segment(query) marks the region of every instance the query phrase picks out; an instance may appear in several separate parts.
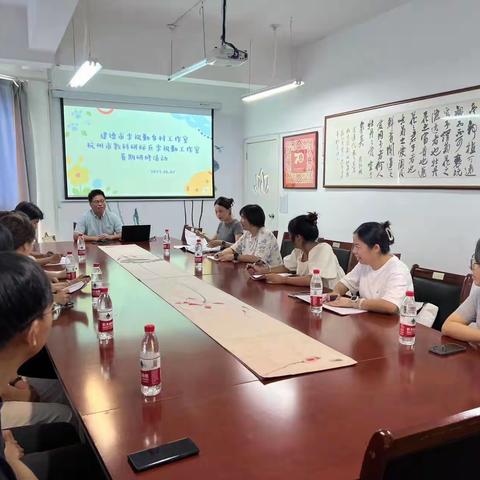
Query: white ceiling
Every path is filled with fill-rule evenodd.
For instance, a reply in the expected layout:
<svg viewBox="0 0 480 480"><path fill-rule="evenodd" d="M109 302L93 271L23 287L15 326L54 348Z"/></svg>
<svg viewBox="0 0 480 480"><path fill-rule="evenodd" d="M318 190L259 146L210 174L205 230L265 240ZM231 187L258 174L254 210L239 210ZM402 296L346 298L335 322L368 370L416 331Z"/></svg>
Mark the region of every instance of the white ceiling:
<svg viewBox="0 0 480 480"><path fill-rule="evenodd" d="M167 26L195 4L197 0L0 0L0 59L9 59L20 62L38 61L73 65L73 37L69 23L75 7L75 42L77 57L85 56L88 49L84 26L87 18L90 29L93 53L108 69L144 73L168 74L170 69L170 43L171 35ZM272 24L278 24L279 72L288 70L290 37L289 32L290 17L293 17L293 43L297 48L369 19L406 3L411 0L227 0L227 39L239 48L251 50L258 63L270 71L273 46ZM203 57L200 5L188 13L179 23L173 36L174 48L173 70ZM218 44L221 31L221 0L204 0L207 50ZM248 76L247 67L238 67L224 78L228 80L245 81ZM206 78L219 73L218 68L210 67L198 76Z"/></svg>
<svg viewBox="0 0 480 480"><path fill-rule="evenodd" d="M244 38L271 38L270 24L280 24L279 34L288 38L290 17L293 17L295 43L299 45L317 40L343 28L362 22L407 2L409 0L228 0L227 5L227 27L232 30L232 34L237 34ZM107 15L111 18L120 17L126 18L138 25L156 24L160 28L173 21L194 5L197 0L96 0L90 4L100 16ZM206 20L208 27L220 26L220 20L222 0L204 0ZM188 14L180 23L181 28L200 29L199 6Z"/></svg>

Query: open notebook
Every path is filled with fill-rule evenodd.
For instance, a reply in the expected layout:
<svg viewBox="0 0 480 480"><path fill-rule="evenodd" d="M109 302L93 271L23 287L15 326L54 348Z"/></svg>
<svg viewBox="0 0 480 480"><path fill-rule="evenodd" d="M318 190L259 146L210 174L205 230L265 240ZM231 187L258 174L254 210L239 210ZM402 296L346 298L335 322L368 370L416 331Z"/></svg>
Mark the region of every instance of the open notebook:
<svg viewBox="0 0 480 480"><path fill-rule="evenodd" d="M198 239L200 238L202 246L203 253L211 253L220 251L221 247L208 248L206 240L198 236L193 232L185 228L185 237L187 245L177 245L173 248L180 249L184 249L191 253L195 253L195 247Z"/></svg>
<svg viewBox="0 0 480 480"><path fill-rule="evenodd" d="M342 316L358 314L367 312L365 311L367 310L351 308L336 307L325 304L323 306L324 310L328 310ZM297 298L310 304L310 297L309 293L300 293L298 294L290 295L294 298Z"/></svg>

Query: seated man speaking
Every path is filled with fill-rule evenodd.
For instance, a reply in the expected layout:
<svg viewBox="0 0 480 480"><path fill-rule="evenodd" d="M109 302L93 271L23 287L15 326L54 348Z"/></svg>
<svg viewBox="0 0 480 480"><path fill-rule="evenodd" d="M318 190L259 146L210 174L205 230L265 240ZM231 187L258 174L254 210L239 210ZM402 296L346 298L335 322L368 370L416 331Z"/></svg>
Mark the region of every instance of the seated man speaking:
<svg viewBox="0 0 480 480"><path fill-rule="evenodd" d="M119 217L114 213L107 209L106 197L103 191L98 189L94 189L88 194L88 198L91 209L84 214L80 220L76 225L74 235L75 241L80 234L84 234L85 241L119 240L121 236L122 223Z"/></svg>

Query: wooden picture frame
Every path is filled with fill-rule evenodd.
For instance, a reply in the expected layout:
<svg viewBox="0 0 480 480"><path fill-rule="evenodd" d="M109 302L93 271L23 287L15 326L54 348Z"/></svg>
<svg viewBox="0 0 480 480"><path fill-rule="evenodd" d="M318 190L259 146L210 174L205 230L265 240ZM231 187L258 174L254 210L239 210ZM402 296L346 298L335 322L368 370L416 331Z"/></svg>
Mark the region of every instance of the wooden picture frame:
<svg viewBox="0 0 480 480"><path fill-rule="evenodd" d="M324 150L323 187L328 188L381 188L446 189L480 189L480 86L473 86L336 114L325 117L324 132Z"/></svg>
<svg viewBox="0 0 480 480"><path fill-rule="evenodd" d="M317 189L318 165L318 131L314 131L282 137L282 144L283 174L283 189Z"/></svg>

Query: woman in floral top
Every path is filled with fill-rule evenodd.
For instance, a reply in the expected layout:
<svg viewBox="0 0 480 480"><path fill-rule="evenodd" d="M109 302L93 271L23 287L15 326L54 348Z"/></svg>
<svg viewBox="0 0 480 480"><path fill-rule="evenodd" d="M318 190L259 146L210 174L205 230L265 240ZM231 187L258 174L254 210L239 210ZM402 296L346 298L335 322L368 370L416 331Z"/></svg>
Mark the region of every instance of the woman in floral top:
<svg viewBox="0 0 480 480"><path fill-rule="evenodd" d="M258 205L246 205L240 211L241 222L244 232L240 239L230 247L221 252L216 255L219 261L234 261L250 263L261 261L270 266L276 266L282 264L282 260L277 241L273 233L265 228L265 215L263 209Z"/></svg>

